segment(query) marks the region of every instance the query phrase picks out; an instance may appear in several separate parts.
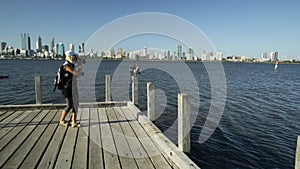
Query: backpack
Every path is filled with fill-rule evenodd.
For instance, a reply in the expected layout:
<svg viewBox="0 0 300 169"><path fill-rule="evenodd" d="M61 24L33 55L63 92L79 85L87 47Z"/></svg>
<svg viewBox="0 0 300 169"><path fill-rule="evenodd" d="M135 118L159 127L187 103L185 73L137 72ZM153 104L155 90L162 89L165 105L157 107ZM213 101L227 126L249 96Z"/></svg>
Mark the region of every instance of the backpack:
<svg viewBox="0 0 300 169"><path fill-rule="evenodd" d="M54 89L53 91L54 93L57 87L59 90L63 90L65 86L67 81L65 76L65 72L64 65L61 65L58 70L55 78L54 79Z"/></svg>

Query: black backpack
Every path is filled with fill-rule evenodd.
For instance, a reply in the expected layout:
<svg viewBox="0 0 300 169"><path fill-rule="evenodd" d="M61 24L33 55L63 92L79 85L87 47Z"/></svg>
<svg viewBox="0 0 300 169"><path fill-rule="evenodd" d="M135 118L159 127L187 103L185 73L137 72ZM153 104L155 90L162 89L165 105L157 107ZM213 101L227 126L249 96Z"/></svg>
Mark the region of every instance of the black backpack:
<svg viewBox="0 0 300 169"><path fill-rule="evenodd" d="M58 70L55 78L54 79L54 89L53 91L54 93L57 87L59 90L63 90L67 82L65 75L66 71L65 73L64 65L61 65Z"/></svg>

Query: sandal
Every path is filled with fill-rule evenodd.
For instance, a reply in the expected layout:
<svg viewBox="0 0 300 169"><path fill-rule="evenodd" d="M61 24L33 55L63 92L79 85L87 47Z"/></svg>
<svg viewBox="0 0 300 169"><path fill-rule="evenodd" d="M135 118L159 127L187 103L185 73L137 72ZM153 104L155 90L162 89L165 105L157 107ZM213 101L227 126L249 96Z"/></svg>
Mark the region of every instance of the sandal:
<svg viewBox="0 0 300 169"><path fill-rule="evenodd" d="M60 123L59 124L65 127L69 126L70 124L68 122L64 121L60 121Z"/></svg>
<svg viewBox="0 0 300 169"><path fill-rule="evenodd" d="M73 128L78 127L79 129L80 125L79 123L72 123L72 126Z"/></svg>

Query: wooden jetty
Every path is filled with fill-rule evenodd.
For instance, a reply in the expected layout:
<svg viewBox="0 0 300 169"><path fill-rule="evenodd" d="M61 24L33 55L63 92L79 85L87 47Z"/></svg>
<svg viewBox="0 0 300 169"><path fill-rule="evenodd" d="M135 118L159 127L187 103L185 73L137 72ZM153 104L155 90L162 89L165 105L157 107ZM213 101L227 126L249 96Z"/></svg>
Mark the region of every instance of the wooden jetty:
<svg viewBox="0 0 300 169"><path fill-rule="evenodd" d="M106 102L86 103L81 103L78 113L78 121L83 125L79 128L65 127L59 125L59 119L65 104L42 104L40 100L35 105L6 105L0 106L0 168L105 168L109 169L122 168L126 168L130 169L137 168L162 168L160 169L175 168L185 169L194 168L200 168L183 152L188 152L190 148L189 135L185 127L190 127L183 124L189 119L185 113L189 113L189 99L187 95L183 94L178 95L178 102L180 106L178 112L183 114L178 116L183 118L181 126L178 126L179 140L178 147L167 138L147 117L153 118L153 95L153 84L148 84L148 111L145 115L135 106L134 102L129 101L123 102L111 102L110 98L106 98ZM37 91L37 100L41 98L41 92ZM67 119L71 119L71 113L69 113Z"/></svg>

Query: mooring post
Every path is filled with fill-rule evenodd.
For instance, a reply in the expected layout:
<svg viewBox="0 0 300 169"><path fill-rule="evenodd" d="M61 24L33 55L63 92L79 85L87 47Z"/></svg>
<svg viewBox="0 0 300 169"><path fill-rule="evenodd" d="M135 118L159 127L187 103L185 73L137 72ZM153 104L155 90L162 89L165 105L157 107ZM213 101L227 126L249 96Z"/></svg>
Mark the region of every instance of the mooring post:
<svg viewBox="0 0 300 169"><path fill-rule="evenodd" d="M35 75L35 86L36 100L36 104L41 104L42 102L42 97L41 82L41 78L38 74L36 77Z"/></svg>
<svg viewBox="0 0 300 169"><path fill-rule="evenodd" d="M178 94L178 146L181 151L189 153L190 151L190 116L191 104L190 100L189 95L183 93L179 93L181 94Z"/></svg>
<svg viewBox="0 0 300 169"><path fill-rule="evenodd" d="M138 105L138 80L137 76L132 76L132 102L136 105Z"/></svg>
<svg viewBox="0 0 300 169"><path fill-rule="evenodd" d="M155 119L155 107L154 103L155 103L154 99L155 97L154 88L154 84L152 82L148 82L147 85L147 114L148 118L150 121L154 121Z"/></svg>
<svg viewBox="0 0 300 169"><path fill-rule="evenodd" d="M295 169L300 169L300 136L298 136L297 141L296 151L295 164Z"/></svg>
<svg viewBox="0 0 300 169"><path fill-rule="evenodd" d="M106 90L105 94L106 98L105 96L106 99L105 100L106 102L110 102L111 100L111 76L110 75L106 75Z"/></svg>

